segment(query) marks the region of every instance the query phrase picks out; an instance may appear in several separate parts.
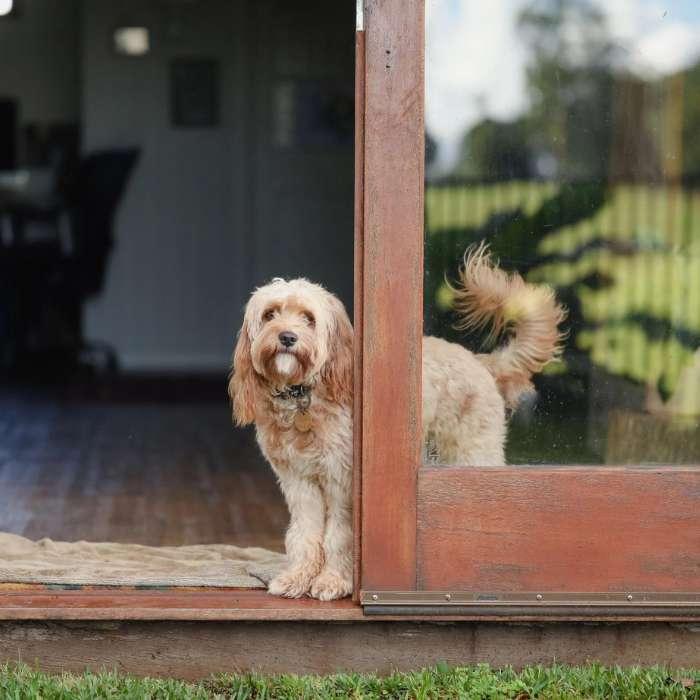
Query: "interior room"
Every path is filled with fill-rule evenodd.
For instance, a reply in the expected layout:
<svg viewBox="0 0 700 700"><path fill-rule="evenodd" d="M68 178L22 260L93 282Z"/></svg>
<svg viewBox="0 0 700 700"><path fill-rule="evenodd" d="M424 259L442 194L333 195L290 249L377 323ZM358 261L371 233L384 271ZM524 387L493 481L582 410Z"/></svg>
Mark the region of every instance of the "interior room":
<svg viewBox="0 0 700 700"><path fill-rule="evenodd" d="M38 539L173 545L226 544L282 550L287 511L272 474L256 447L252 431L233 428L226 386L231 354L247 297L253 288L274 276L306 276L337 292L352 315L354 3L314 0L302 4L271 0L8 0L0 4L0 478L0 532Z"/></svg>

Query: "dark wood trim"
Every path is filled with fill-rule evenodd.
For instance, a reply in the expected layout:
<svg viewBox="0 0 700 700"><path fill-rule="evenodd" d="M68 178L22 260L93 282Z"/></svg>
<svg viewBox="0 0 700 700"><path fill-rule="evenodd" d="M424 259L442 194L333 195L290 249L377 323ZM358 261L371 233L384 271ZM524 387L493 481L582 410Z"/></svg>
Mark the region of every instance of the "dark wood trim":
<svg viewBox="0 0 700 700"><path fill-rule="evenodd" d="M423 245L424 111L424 0L369 0L365 7L366 62L365 123L364 254L362 456L362 587L377 589L412 589L416 584L416 472L420 458L420 432Z"/></svg>
<svg viewBox="0 0 700 700"><path fill-rule="evenodd" d="M365 74L365 31L357 31L355 51L355 142L354 179L355 183L354 204L354 388L353 455L353 547L354 575L353 600L358 601L361 587L361 531L362 527L361 514L362 482L362 418L363 370L362 357L363 335L363 308L364 246L363 228L364 220L364 146Z"/></svg>
<svg viewBox="0 0 700 700"><path fill-rule="evenodd" d="M418 581L420 590L453 590L516 593L524 591L678 593L700 591L700 541L697 524L700 483L700 468L536 468L423 468L418 478Z"/></svg>

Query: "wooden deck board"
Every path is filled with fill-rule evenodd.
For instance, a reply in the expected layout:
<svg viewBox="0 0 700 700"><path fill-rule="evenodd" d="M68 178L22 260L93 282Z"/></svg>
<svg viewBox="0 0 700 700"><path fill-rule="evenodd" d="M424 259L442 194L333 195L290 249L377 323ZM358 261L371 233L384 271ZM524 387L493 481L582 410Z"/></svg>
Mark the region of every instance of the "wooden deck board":
<svg viewBox="0 0 700 700"><path fill-rule="evenodd" d="M110 669L137 675L203 679L217 673L256 671L262 673L331 673L343 671L390 673L395 670L413 670L443 662L454 666L487 663L494 666L562 663L581 664L594 660L607 664L666 664L673 667L693 667L699 663L697 633L691 625L648 623L592 625L430 624L410 622L321 622L275 621L262 624L251 622L54 622L24 622L0 622L0 662L16 662L19 658L49 673Z"/></svg>

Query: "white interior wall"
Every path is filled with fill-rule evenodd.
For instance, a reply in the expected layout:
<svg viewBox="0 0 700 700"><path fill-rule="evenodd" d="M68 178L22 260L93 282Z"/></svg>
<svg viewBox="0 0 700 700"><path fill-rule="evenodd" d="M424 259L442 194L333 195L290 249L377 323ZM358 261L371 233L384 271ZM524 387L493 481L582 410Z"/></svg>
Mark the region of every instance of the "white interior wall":
<svg viewBox="0 0 700 700"><path fill-rule="evenodd" d="M335 18L341 5L314 0L302 6L279 0L200 0L183 4L157 0L83 0L83 44L82 48L84 145L87 150L112 146L142 146L143 155L120 208L105 294L87 306L86 335L114 345L125 368L140 370L223 370L228 366L232 345L250 289L275 275L312 277L338 292L348 305L352 301L352 144L327 147L280 147L274 136L275 93L280 83L307 78L352 83L354 2L342 2L342 25ZM218 58L221 64L221 124L215 129L173 129L168 122L168 61L177 55ZM110 49L110 31L120 25L144 24L152 29L152 52L142 60L115 56Z"/></svg>
<svg viewBox="0 0 700 700"><path fill-rule="evenodd" d="M118 213L113 250L104 294L87 305L86 336L113 344L124 368L143 370L216 370L226 368L246 280L244 264L246 208L244 169L236 165L245 162L246 90L244 27L235 2L216 0L172 7L158 0L84 0L83 5L83 38L82 55L84 151L119 146L140 146L142 154ZM169 111L169 61L184 56L214 58L220 61L220 124L212 128L178 128L171 126ZM120 25L146 25L151 31L152 51L144 58L128 58L114 54L110 44L111 30Z"/></svg>

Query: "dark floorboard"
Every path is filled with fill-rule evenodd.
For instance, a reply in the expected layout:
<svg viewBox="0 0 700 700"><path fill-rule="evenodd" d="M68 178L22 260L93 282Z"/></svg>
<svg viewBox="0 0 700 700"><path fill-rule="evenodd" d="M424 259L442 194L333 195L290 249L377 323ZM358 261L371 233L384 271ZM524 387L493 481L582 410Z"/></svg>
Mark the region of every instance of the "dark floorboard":
<svg viewBox="0 0 700 700"><path fill-rule="evenodd" d="M259 455L252 432L233 428L226 401L175 403L134 403L60 399L14 391L0 394L0 529L35 539L43 537L64 540L119 541L158 545L225 543L282 549L287 510L270 469Z"/></svg>

